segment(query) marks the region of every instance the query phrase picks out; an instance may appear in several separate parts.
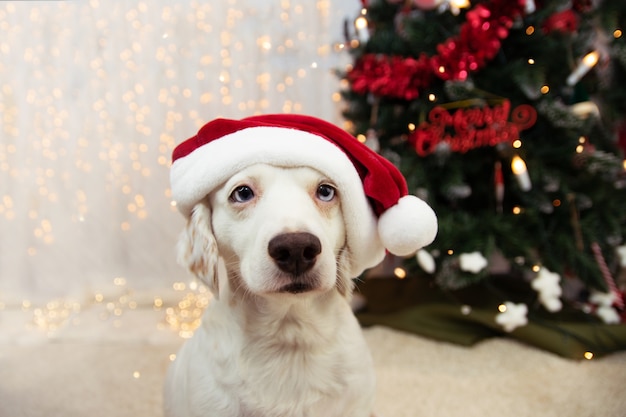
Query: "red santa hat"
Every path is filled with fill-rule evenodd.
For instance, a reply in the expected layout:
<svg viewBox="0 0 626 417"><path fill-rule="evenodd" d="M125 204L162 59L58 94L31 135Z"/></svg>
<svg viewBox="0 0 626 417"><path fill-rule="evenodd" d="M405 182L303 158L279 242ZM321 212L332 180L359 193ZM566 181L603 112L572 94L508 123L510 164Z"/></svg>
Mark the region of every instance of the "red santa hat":
<svg viewBox="0 0 626 417"><path fill-rule="evenodd" d="M248 117L241 120L218 119L204 125L195 136L178 145L174 150L170 176L172 196L183 216L190 217L193 207L232 176L244 168L259 163L285 167L312 167L332 179L339 190L346 231L352 277L360 275L365 269L375 266L383 259L386 250L398 256L409 255L433 241L437 232L437 218L431 207L417 197L408 194L406 181L398 169L390 162L357 140L347 132L328 122L309 116L285 114Z"/></svg>

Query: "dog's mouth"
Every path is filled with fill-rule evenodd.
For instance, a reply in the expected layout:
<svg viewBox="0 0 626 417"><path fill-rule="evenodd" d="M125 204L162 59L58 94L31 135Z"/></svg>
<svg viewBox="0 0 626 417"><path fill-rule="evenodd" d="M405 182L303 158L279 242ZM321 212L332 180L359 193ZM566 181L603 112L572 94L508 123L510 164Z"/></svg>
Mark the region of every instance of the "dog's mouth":
<svg viewBox="0 0 626 417"><path fill-rule="evenodd" d="M280 288L279 292L295 294L298 294L310 291L314 289L314 288L311 284L299 282L295 282L286 285Z"/></svg>

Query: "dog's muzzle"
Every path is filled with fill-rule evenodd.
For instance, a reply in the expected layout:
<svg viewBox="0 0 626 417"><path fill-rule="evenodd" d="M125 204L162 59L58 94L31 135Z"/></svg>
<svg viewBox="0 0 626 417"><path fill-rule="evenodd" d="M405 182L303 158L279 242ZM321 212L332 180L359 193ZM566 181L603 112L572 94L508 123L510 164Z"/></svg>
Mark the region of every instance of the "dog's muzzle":
<svg viewBox="0 0 626 417"><path fill-rule="evenodd" d="M271 239L268 245L268 253L280 270L292 276L293 282L280 289L284 292L299 293L308 291L313 289L313 283L298 278L311 269L314 265L322 249L320 240L314 234L303 232L296 233L286 233L278 235Z"/></svg>

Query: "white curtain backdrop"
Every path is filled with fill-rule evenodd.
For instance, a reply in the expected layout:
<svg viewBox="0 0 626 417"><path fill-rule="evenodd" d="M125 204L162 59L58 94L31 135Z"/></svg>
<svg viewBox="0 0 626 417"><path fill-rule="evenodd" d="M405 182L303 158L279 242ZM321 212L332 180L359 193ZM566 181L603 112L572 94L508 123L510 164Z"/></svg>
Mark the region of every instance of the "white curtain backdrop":
<svg viewBox="0 0 626 417"><path fill-rule="evenodd" d="M174 246L184 220L171 205L168 176L171 151L177 143L195 134L199 127L215 117L241 117L259 113L282 112L305 113L340 123L338 98L339 82L331 71L349 62L348 53L335 51L336 44L343 41L343 18L356 16L358 0L300 0L156 1L88 0L82 1L0 2L0 242L0 306L68 297L80 300L122 284L141 292L170 287L186 273L176 264Z"/></svg>

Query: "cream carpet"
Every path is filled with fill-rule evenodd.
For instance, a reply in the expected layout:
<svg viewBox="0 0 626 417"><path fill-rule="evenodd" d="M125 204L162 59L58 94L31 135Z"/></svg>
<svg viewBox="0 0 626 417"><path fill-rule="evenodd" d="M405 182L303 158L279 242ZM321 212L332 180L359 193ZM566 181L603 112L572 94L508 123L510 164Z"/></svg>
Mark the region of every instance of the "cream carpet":
<svg viewBox="0 0 626 417"><path fill-rule="evenodd" d="M379 383L375 411L382 417L492 417L552 417L626 417L626 351L590 360L572 361L505 339L492 339L470 348L442 343L380 327L364 330L376 364ZM68 417L105 416L128 417L161 417L161 388L170 355L176 351L182 342L171 330L141 325L143 319L136 318L116 323L107 337L84 337L87 328L92 329L92 334L107 330L106 325L99 328L88 321L70 331L42 341L6 333L0 339L0 417Z"/></svg>

